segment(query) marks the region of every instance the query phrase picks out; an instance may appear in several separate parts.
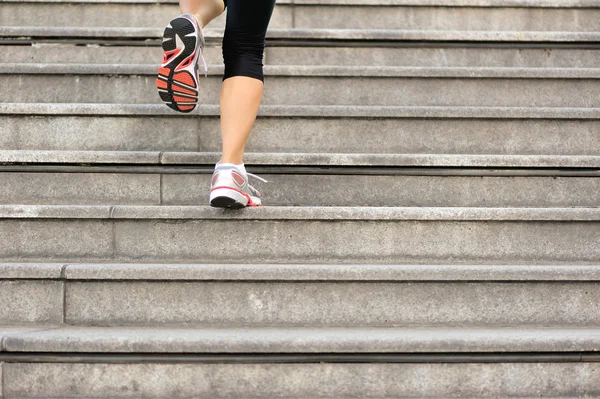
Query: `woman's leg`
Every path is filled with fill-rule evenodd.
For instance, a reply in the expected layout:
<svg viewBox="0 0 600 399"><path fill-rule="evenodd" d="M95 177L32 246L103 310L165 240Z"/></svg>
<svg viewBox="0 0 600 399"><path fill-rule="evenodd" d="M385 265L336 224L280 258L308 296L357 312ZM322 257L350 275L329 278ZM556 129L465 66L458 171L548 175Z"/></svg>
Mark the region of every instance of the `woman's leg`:
<svg viewBox="0 0 600 399"><path fill-rule="evenodd" d="M267 28L275 5L275 0L228 0L228 11L225 33L223 41L223 53L225 65L225 74L220 97L221 115L221 129L223 149L221 163L242 164L245 145L257 115L263 92L263 66L262 62Z"/></svg>
<svg viewBox="0 0 600 399"><path fill-rule="evenodd" d="M212 176L210 202L212 206L230 208L261 205L260 193L248 183L248 175L243 164L243 155L246 142L257 115L263 92L263 58L266 31L275 5L275 0L228 0L227 4L228 10L226 26L223 42L223 54L225 65L225 71L220 99L221 111L222 156Z"/></svg>
<svg viewBox="0 0 600 399"><path fill-rule="evenodd" d="M225 5L223 0L179 0L180 12L195 15L199 22L201 27L203 28L214 19L224 12Z"/></svg>

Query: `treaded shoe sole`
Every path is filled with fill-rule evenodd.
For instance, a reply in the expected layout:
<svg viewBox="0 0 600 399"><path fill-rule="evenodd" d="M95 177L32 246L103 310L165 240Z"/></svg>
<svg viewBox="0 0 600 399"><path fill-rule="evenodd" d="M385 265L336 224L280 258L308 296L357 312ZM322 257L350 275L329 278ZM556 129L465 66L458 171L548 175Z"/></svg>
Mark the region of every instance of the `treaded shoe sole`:
<svg viewBox="0 0 600 399"><path fill-rule="evenodd" d="M177 111L186 113L194 110L198 101L198 81L197 60L199 48L198 43L199 34L197 26L187 18L181 16L172 20L164 32L162 46L164 52L162 65L159 69L156 84L160 98L171 108ZM178 41L181 42L178 47Z"/></svg>
<svg viewBox="0 0 600 399"><path fill-rule="evenodd" d="M237 209L246 207L250 202L249 198L242 193L237 190L232 189L225 187L218 187L211 190L210 199L210 205L214 207L224 208L228 208Z"/></svg>

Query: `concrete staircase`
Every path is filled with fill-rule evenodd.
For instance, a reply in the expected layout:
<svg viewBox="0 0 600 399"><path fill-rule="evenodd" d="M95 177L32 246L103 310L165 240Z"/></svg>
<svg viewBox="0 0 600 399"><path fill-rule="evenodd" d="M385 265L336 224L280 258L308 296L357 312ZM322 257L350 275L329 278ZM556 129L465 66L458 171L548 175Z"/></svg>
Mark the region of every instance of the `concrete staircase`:
<svg viewBox="0 0 600 399"><path fill-rule="evenodd" d="M209 76L201 80L203 105L192 115L176 114L160 103L154 85L162 28L179 10L172 0L0 0L0 398L125 398L576 397L600 397L600 4L591 0L278 0L268 37L265 102L248 145L247 168L271 181L259 185L266 207L226 212L206 207L210 174L219 150L217 95L222 71L220 49L223 17L207 31Z"/></svg>

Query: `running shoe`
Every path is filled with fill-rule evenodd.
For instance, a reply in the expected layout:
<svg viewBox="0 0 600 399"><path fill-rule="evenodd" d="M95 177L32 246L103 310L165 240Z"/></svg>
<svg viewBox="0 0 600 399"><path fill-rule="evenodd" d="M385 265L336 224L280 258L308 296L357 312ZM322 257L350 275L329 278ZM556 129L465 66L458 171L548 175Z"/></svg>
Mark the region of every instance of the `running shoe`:
<svg viewBox="0 0 600 399"><path fill-rule="evenodd" d="M190 14L184 14L171 21L164 31L162 46L164 52L163 61L158 71L158 77L155 82L161 99L172 109L186 113L195 109L198 101L199 80L198 71L198 63L201 58L204 65L205 75L207 75L207 65L203 53L205 43L202 30L196 17Z"/></svg>
<svg viewBox="0 0 600 399"><path fill-rule="evenodd" d="M238 209L249 206L261 206L260 192L248 184L248 176L254 177L266 183L266 180L245 171L231 164L217 164L211 180L210 205L214 207Z"/></svg>

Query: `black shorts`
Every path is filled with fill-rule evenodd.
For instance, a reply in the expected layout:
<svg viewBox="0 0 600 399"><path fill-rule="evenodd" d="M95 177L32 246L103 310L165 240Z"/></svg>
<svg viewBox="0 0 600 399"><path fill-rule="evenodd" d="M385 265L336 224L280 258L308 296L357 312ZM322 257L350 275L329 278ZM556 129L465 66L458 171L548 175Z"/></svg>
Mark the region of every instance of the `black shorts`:
<svg viewBox="0 0 600 399"><path fill-rule="evenodd" d="M245 76L254 78L264 81L263 68L263 58L266 32L275 6L275 0L226 0L224 4L227 8L226 24L222 47L225 69L223 80L235 76Z"/></svg>

